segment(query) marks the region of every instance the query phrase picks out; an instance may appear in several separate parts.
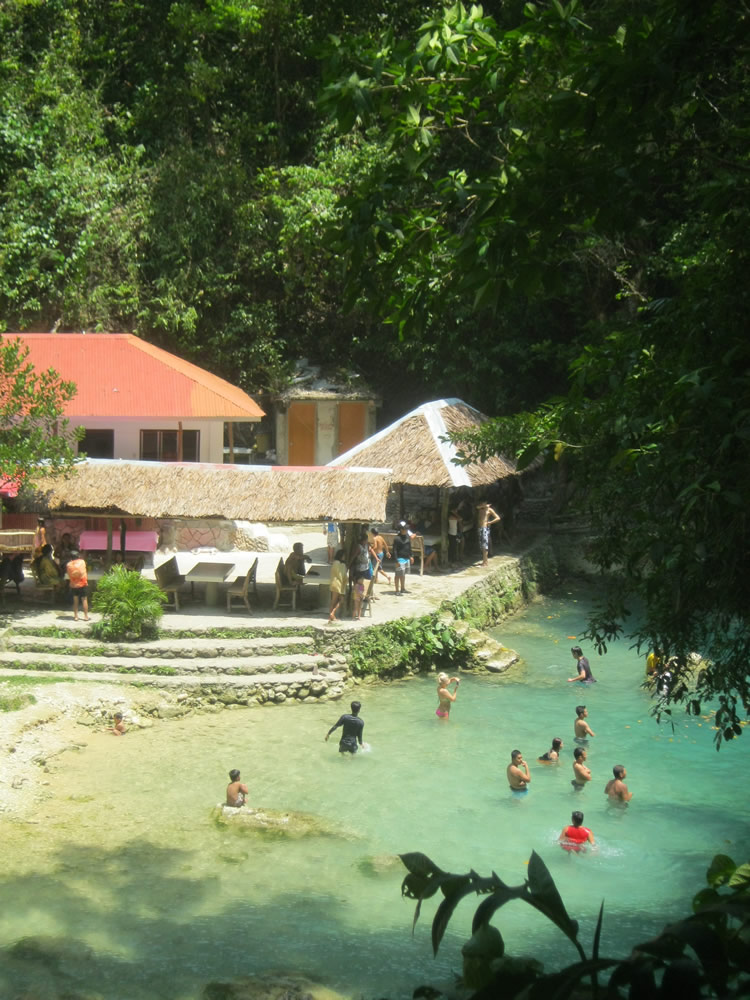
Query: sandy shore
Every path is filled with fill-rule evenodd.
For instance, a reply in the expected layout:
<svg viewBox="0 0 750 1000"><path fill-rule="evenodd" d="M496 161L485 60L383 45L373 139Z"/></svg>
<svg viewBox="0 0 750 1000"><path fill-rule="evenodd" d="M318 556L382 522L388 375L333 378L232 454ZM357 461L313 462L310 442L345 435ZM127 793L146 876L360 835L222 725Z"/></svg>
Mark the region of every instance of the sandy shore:
<svg viewBox="0 0 750 1000"><path fill-rule="evenodd" d="M33 695L37 702L20 710L0 713L0 818L13 817L22 819L37 801L40 785L45 785L45 772L49 761L68 751L81 749L86 746L93 725L105 732L113 711L121 711L127 716L137 716L142 707L144 696L153 705L156 696L151 691L146 697L141 690L124 685L107 685L99 683L62 683L26 686L23 691ZM0 682L0 692L7 690Z"/></svg>

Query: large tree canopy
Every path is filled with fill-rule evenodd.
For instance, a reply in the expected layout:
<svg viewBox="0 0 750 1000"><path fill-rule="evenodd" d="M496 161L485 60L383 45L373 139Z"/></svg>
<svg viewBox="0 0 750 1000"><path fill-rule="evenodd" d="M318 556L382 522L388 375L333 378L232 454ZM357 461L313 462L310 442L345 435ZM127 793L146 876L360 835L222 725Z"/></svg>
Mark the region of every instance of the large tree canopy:
<svg viewBox="0 0 750 1000"><path fill-rule="evenodd" d="M486 453L514 441L526 461L544 451L556 459L574 488L571 501L592 520L592 556L613 581L589 629L600 644L625 631L638 646L657 646L679 664L671 696L699 712L701 698L719 697L718 740L740 734L737 714L747 710L750 643L747 509L750 502L750 351L746 334L750 163L747 69L748 9L741 3L687 3L661 0L646 6L612 0L583 4L528 4L514 22L506 11L502 23L457 3L426 23L412 40L386 34L367 52L340 51L345 70L326 92L346 128L378 121L389 137L387 153L353 195L338 237L352 283L366 291L408 336L421 337L432 315L453 299L501 326L518 303L558 303L578 323L583 350L571 368L568 394L512 421L499 421L467 443L468 450ZM689 664L695 651L708 663L692 684ZM641 599L646 612L632 625L631 606Z"/></svg>

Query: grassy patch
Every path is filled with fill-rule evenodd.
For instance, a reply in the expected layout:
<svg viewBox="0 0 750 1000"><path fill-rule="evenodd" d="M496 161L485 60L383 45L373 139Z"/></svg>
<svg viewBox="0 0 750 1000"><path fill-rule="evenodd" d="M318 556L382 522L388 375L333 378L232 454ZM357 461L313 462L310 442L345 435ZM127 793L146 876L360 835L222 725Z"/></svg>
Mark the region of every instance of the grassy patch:
<svg viewBox="0 0 750 1000"><path fill-rule="evenodd" d="M0 679L0 688L13 687L36 686L43 684L53 684L65 682L66 678L62 677L30 677L23 675L14 676L8 675Z"/></svg>
<svg viewBox="0 0 750 1000"><path fill-rule="evenodd" d="M36 703L37 700L34 695L29 692L20 691L12 694L4 694L0 691L0 712L10 712L19 710Z"/></svg>

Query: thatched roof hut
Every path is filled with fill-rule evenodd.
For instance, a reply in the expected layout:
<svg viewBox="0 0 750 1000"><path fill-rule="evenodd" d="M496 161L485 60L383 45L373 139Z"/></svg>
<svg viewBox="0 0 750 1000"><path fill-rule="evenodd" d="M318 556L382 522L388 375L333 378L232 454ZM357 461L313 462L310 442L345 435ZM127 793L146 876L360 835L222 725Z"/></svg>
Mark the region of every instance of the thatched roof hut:
<svg viewBox="0 0 750 1000"><path fill-rule="evenodd" d="M398 518L409 517L418 520L421 512L435 524L433 513L437 513L441 540L441 561L447 559L449 510L455 499L457 489L473 495L474 502L490 493L504 515L503 525L512 511L514 497L518 489L515 466L500 456L463 466L455 464L458 448L447 439L451 433L479 427L490 419L460 399L450 398L424 404L329 463L331 467L344 468L363 467L389 469L392 483L398 485L388 509L386 521L393 522Z"/></svg>
<svg viewBox="0 0 750 1000"><path fill-rule="evenodd" d="M376 521L384 518L391 477L386 471L321 468L293 468L258 466L225 466L200 463L166 463L110 460L88 460L77 465L67 473L40 481L35 494L24 503L25 510L55 514L165 518L209 518L284 523L322 520L329 517L341 522Z"/></svg>
<svg viewBox="0 0 750 1000"><path fill-rule="evenodd" d="M461 466L454 464L457 453L457 447L445 439L451 433L479 427L489 418L459 399L452 398L424 404L329 463L332 467L361 467L390 469L392 482L417 486L451 488L488 486L506 477L515 475L515 466L499 456L493 457L484 462Z"/></svg>

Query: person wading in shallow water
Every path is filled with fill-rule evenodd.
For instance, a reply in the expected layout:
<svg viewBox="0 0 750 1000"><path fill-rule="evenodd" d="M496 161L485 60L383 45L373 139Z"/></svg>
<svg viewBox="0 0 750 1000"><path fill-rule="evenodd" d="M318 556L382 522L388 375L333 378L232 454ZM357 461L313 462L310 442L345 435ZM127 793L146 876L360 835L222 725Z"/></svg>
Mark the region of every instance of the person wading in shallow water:
<svg viewBox="0 0 750 1000"><path fill-rule="evenodd" d="M589 684L597 682L592 674L589 661L583 654L581 647L577 646L571 648L571 653L577 662L578 670L577 676L572 678L568 678L568 682L577 682Z"/></svg>
<svg viewBox="0 0 750 1000"><path fill-rule="evenodd" d="M576 790L582 790L588 782L592 780L590 769L585 763L587 756L586 750L582 747L576 747L574 750L574 761L573 766L574 774L574 778L571 783Z"/></svg>
<svg viewBox="0 0 750 1000"><path fill-rule="evenodd" d="M436 712L437 718L448 720L452 703L456 700L460 679L455 677L450 677L444 673L440 673L438 677L437 691L439 702ZM455 682L455 688L453 692L448 689L448 685Z"/></svg>
<svg viewBox="0 0 750 1000"><path fill-rule="evenodd" d="M588 737L596 737L586 720L588 715L587 708L583 705L576 706L576 719L574 723L574 741L580 745L588 745Z"/></svg>
<svg viewBox="0 0 750 1000"><path fill-rule="evenodd" d="M604 790L611 804L622 805L626 805L632 798L632 794L623 780L627 775L626 768L622 765L615 765L613 768L613 778L607 784Z"/></svg>
<svg viewBox="0 0 750 1000"><path fill-rule="evenodd" d="M553 738L551 748L536 759L542 763L559 763L559 752L563 746L563 742L561 738Z"/></svg>
<svg viewBox="0 0 750 1000"><path fill-rule="evenodd" d="M571 824L563 829L558 839L562 847L567 851L581 852L587 842L595 846L595 840L591 830L583 826L584 814L579 811L573 811L571 817Z"/></svg>
<svg viewBox="0 0 750 1000"><path fill-rule="evenodd" d="M362 738L364 723L359 714L361 703L355 700L351 704L351 714L343 714L325 736L326 743L331 735L337 728L342 727L342 734L339 744L339 752L354 754L358 751L358 743L363 749L366 745Z"/></svg>
<svg viewBox="0 0 750 1000"><path fill-rule="evenodd" d="M528 764L524 761L521 750L513 750L511 754L511 763L506 770L506 774L511 791L515 793L527 791L531 778Z"/></svg>

